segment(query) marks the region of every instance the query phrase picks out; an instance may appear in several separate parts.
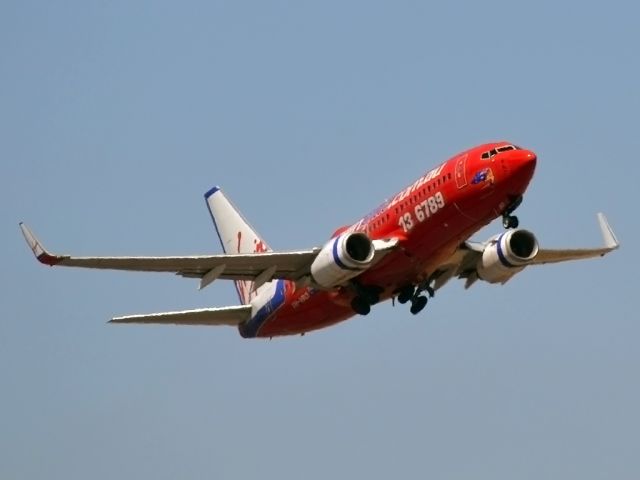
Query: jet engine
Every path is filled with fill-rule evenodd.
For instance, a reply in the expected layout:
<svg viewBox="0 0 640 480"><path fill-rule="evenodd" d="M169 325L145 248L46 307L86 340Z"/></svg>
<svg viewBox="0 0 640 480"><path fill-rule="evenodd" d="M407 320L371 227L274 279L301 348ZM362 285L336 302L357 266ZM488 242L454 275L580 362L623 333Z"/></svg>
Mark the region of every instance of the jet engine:
<svg viewBox="0 0 640 480"><path fill-rule="evenodd" d="M498 236L487 244L477 265L477 272L479 278L490 283L504 283L530 263L531 263L537 254L539 249L537 240L533 233L527 230L521 229L512 229Z"/></svg>
<svg viewBox="0 0 640 480"><path fill-rule="evenodd" d="M310 268L311 275L315 283L326 288L337 286L358 275L368 268L371 264L374 256L375 250L372 242L366 234L361 232L353 232L337 236L326 243L314 260Z"/></svg>

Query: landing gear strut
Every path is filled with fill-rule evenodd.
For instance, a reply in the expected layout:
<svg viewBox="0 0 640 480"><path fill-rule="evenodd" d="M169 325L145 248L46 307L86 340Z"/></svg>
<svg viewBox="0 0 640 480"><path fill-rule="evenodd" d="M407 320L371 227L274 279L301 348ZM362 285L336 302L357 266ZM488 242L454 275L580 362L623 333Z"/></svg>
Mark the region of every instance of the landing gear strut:
<svg viewBox="0 0 640 480"><path fill-rule="evenodd" d="M502 215L502 221L504 229L516 228L519 226L519 222L518 217L511 215L518 207L522 202L523 198L520 194L520 196L514 197L511 202L504 211Z"/></svg>

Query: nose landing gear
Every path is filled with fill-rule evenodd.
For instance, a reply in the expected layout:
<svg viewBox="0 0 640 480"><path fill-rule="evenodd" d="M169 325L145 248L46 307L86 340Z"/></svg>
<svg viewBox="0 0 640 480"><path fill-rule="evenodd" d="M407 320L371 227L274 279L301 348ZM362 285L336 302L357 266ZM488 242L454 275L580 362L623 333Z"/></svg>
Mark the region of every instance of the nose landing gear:
<svg viewBox="0 0 640 480"><path fill-rule="evenodd" d="M518 227L519 225L519 221L518 217L510 215L503 215L503 227L506 229L514 229Z"/></svg>
<svg viewBox="0 0 640 480"><path fill-rule="evenodd" d="M512 198L511 202L505 209L502 215L502 222L505 229L517 228L519 225L519 221L518 217L511 215L518 207L522 203L523 197L521 195Z"/></svg>

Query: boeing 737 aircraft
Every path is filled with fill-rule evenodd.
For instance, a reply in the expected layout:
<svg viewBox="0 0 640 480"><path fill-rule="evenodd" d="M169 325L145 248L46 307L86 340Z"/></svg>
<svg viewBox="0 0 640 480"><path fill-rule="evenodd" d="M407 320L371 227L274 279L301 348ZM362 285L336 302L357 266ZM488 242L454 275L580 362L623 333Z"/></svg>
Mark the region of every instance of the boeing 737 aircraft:
<svg viewBox="0 0 640 480"><path fill-rule="evenodd" d="M466 289L478 280L501 285L528 266L602 256L618 247L619 243L602 213L597 216L605 245L599 248L577 249L541 249L533 232L518 227L518 218L513 216L534 173L537 157L533 152L504 141L479 146L461 153L434 168L354 224L338 228L323 246L306 250L273 252L217 186L205 192L205 199L224 253L218 255L156 257L78 257L48 253L25 224L20 224L24 237L39 261L45 265L140 271L170 272L200 280L201 290L218 279L234 280L241 305L235 306L117 317L111 323L202 325L236 325L241 336L247 338L300 334L332 325L358 314L367 315L373 305L390 298L401 304L409 303L411 313L418 314L438 289L454 277L464 279ZM471 235L501 215L506 230L482 243L468 241Z"/></svg>

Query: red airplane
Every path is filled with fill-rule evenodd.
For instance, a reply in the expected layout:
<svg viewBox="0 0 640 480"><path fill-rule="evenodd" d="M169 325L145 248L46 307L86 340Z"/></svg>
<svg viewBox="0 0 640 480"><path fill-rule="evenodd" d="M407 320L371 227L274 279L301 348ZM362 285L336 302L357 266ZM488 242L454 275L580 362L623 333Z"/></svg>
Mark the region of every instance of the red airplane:
<svg viewBox="0 0 640 480"><path fill-rule="evenodd" d="M416 314L423 309L434 292L454 277L465 279L466 289L478 280L503 284L527 266L602 256L618 247L619 243L603 214L597 215L605 246L591 249L542 249L532 231L518 228L518 218L513 216L534 173L537 157L533 152L504 141L477 146L455 156L431 170L370 213L353 224L339 228L322 247L299 251L273 252L217 186L206 192L205 199L224 252L219 255L157 257L76 257L48 253L25 224L19 224L27 242L40 262L47 265L139 271L172 272L185 277L199 278L201 289L218 279L234 280L241 305L236 306L118 317L112 319L111 323L202 325L233 325L246 338L302 334L341 322L356 314L367 315L372 305L391 298L401 304L410 303L410 312ZM506 231L482 243L468 241L471 235L501 215Z"/></svg>

